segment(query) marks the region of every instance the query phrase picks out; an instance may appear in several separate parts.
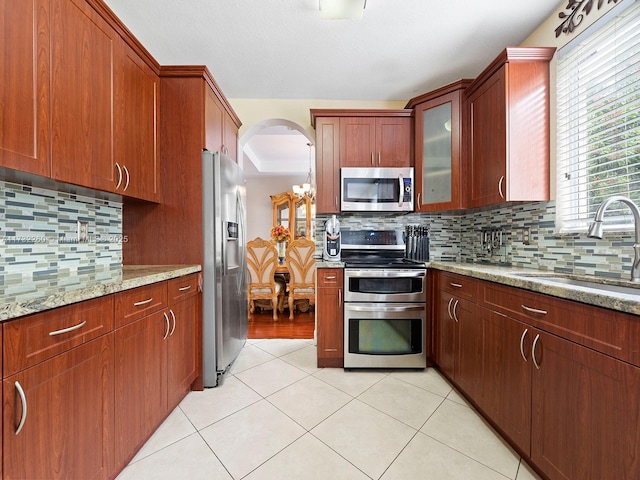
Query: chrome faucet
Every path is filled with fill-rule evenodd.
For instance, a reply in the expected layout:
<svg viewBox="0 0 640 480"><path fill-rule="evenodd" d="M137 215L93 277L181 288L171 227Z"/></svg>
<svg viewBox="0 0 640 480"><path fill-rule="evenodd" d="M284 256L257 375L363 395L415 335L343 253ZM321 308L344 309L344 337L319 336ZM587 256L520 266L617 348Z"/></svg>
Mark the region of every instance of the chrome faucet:
<svg viewBox="0 0 640 480"><path fill-rule="evenodd" d="M633 201L626 197L622 196L613 196L602 202L598 208L594 217L594 221L590 226L587 235L590 238L594 238L603 239L603 218L605 211L611 203L617 202L621 202L627 205L633 214L635 231L634 258L631 270L631 281L636 282L640 282L640 211L638 207Z"/></svg>

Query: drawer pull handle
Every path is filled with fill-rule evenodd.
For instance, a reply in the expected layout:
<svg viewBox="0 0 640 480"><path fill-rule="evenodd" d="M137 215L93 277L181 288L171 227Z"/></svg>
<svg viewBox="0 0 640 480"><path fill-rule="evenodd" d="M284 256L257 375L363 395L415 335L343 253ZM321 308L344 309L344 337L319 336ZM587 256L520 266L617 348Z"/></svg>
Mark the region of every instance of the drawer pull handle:
<svg viewBox="0 0 640 480"><path fill-rule="evenodd" d="M537 309L525 306L526 305L521 305L522 308L527 311L533 313L541 314L546 315L548 312L544 310Z"/></svg>
<svg viewBox="0 0 640 480"><path fill-rule="evenodd" d="M337 352L337 349L333 348L326 348L328 349L323 349L327 352Z"/></svg>
<svg viewBox="0 0 640 480"><path fill-rule="evenodd" d="M189 290L191 287L191 285L187 285L189 286L181 287L178 289L180 292Z"/></svg>
<svg viewBox="0 0 640 480"><path fill-rule="evenodd" d="M82 322L76 325L66 328L60 330L54 331L49 332L49 336L54 336L59 335L73 331L82 328L86 323L86 321L82 321Z"/></svg>
<svg viewBox="0 0 640 480"><path fill-rule="evenodd" d="M170 328L170 321L168 316L166 312L163 312L163 315L165 319L166 325L165 324L166 328L163 338L163 340L167 340L165 339L169 336Z"/></svg>
<svg viewBox="0 0 640 480"><path fill-rule="evenodd" d="M152 297L148 299L143 301L136 302L132 305L136 306L140 306L151 303L153 301L153 297Z"/></svg>
<svg viewBox="0 0 640 480"><path fill-rule="evenodd" d="M172 309L169 310L172 318L172 326L169 336L172 336L175 330L176 324L176 318L174 313Z"/></svg>
<svg viewBox="0 0 640 480"><path fill-rule="evenodd" d="M325 280L335 280L336 278L336 276L334 275L330 275L332 276L327 276L326 275Z"/></svg>
<svg viewBox="0 0 640 480"><path fill-rule="evenodd" d="M450 286L458 288L462 288L463 286L463 285L456 283L450 282Z"/></svg>
<svg viewBox="0 0 640 480"><path fill-rule="evenodd" d="M27 402L25 394L23 389L18 381L15 382L15 387L20 397L22 405L22 412L20 421L15 431L15 435L18 435L22 429L25 423L27 415Z"/></svg>
<svg viewBox="0 0 640 480"><path fill-rule="evenodd" d="M520 349L521 355L525 362L527 362L528 361L524 352L524 341L528 333L528 329L525 329L521 337L520 342Z"/></svg>
<svg viewBox="0 0 640 480"><path fill-rule="evenodd" d="M535 338L533 342L532 349L532 359L535 366L538 370L540 369L540 365L537 360L536 357L535 353L536 347L540 337L539 333Z"/></svg>

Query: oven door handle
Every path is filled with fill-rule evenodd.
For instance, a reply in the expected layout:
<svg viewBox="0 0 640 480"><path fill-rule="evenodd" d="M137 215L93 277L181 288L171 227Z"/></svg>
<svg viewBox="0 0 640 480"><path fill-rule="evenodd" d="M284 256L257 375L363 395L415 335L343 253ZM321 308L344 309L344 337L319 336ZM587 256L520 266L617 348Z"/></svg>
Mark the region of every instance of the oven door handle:
<svg viewBox="0 0 640 480"><path fill-rule="evenodd" d="M417 311L426 310L425 305L421 304L417 305L397 306L390 306L377 304L376 306L360 305L346 304L345 302L345 307L347 310L361 312L396 312Z"/></svg>
<svg viewBox="0 0 640 480"><path fill-rule="evenodd" d="M378 278L382 277L405 278L422 278L426 276L425 270L411 271L385 270L359 270L357 271L349 271L347 274L349 278Z"/></svg>

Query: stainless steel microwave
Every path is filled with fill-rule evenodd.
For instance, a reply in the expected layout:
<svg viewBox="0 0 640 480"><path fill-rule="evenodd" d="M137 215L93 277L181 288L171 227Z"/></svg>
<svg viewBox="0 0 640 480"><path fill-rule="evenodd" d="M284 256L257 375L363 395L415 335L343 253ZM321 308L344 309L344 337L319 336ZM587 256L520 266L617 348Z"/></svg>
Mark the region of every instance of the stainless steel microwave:
<svg viewBox="0 0 640 480"><path fill-rule="evenodd" d="M379 212L410 212L414 210L413 188L414 184L414 167L400 167L396 168L390 167L370 168L342 167L341 171L341 211L346 212L374 211Z"/></svg>

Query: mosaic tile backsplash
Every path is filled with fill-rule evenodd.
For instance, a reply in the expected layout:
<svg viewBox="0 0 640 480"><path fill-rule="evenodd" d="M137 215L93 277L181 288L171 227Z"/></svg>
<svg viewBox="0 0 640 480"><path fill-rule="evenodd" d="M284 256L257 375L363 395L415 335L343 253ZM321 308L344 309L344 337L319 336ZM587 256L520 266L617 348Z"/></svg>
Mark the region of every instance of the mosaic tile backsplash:
<svg viewBox="0 0 640 480"><path fill-rule="evenodd" d="M100 280L113 280L122 270L122 233L122 207L121 203L5 182L0 182L0 295L6 301L10 301L12 297L62 286L71 288ZM87 242L79 243L77 237L77 221L88 221L89 237Z"/></svg>
<svg viewBox="0 0 640 480"><path fill-rule="evenodd" d="M435 261L455 261L469 263L488 263L508 265L521 268L531 268L564 273L625 279L629 277L633 258L634 232L616 233L606 232L603 240L590 239L584 234L560 235L554 232L555 222L555 202L538 202L511 205L487 210L456 214L428 214L414 213L401 215L395 214L338 214L342 229L403 229L407 225L428 225L430 229L430 260ZM482 244L482 231L487 229L502 230L502 241L490 250ZM331 215L316 215L316 241L321 245L325 222ZM526 228L529 232L529 245L525 244L522 239Z"/></svg>

